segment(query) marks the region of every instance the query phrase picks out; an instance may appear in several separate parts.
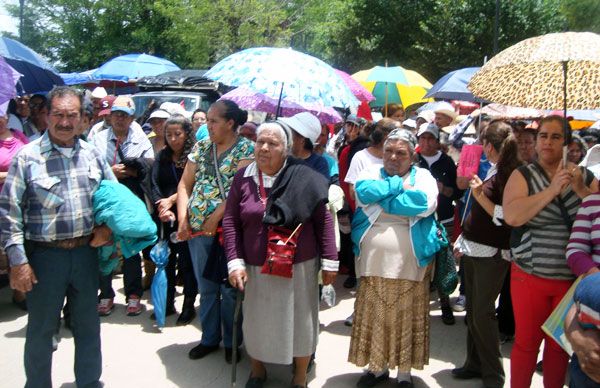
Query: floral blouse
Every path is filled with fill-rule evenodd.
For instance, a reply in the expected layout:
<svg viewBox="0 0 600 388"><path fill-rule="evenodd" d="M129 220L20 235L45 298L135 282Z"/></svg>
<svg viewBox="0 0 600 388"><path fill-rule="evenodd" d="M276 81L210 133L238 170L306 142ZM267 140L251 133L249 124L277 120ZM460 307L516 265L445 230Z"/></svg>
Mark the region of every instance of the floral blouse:
<svg viewBox="0 0 600 388"><path fill-rule="evenodd" d="M199 231L205 219L208 218L223 201L220 191L213 160L212 142L208 139L198 141L188 156L189 160L196 164L195 183L188 204L189 221L193 231ZM227 150L220 155L217 160L225 197L227 197L234 176L238 169L238 165L241 161L253 159L254 149L254 143L240 135L237 141Z"/></svg>

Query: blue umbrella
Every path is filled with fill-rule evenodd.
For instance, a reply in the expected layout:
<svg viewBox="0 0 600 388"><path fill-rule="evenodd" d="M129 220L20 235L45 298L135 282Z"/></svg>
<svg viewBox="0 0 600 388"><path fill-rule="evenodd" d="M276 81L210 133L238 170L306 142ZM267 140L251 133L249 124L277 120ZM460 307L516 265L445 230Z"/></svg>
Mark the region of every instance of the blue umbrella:
<svg viewBox="0 0 600 388"><path fill-rule="evenodd" d="M156 244L151 250L150 255L152 260L156 265L156 270L151 287L151 293L154 306L154 313L158 327L164 327L165 324L166 308L167 280L165 272L165 267L169 261L170 249L168 245L168 240L163 239Z"/></svg>
<svg viewBox="0 0 600 388"><path fill-rule="evenodd" d="M127 82L148 76L155 76L166 72L180 70L178 66L169 60L145 54L127 54L112 59L105 63L92 73L92 78L96 80L103 80Z"/></svg>
<svg viewBox="0 0 600 388"><path fill-rule="evenodd" d="M55 85L64 85L63 81L56 70L39 55L28 47L17 41L6 37L0 37L0 56L3 57L10 66L23 75L17 85L17 91L21 94L26 94L50 91Z"/></svg>
<svg viewBox="0 0 600 388"><path fill-rule="evenodd" d="M456 100L476 102L481 102L482 100L475 97L467 87L468 83L473 76L481 67L469 67L450 72L438 80L429 90L425 97L449 100Z"/></svg>
<svg viewBox="0 0 600 388"><path fill-rule="evenodd" d="M88 71L80 72L64 73L60 73L60 75L63 79L66 85L76 85L90 83L94 82L94 79L92 77L92 73L98 69L93 69Z"/></svg>
<svg viewBox="0 0 600 388"><path fill-rule="evenodd" d="M239 87L243 86L252 91L262 94L279 101L284 100L301 104L308 103L318 105L334 107L358 107L359 102L344 81L331 66L312 56L287 48L258 47L244 50L226 57L211 68L204 76L227 85Z"/></svg>

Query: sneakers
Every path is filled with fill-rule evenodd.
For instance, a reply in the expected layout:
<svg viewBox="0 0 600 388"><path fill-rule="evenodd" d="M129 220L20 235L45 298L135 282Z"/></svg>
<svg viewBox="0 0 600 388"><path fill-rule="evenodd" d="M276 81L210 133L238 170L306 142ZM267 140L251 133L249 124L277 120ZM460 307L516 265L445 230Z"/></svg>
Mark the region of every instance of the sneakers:
<svg viewBox="0 0 600 388"><path fill-rule="evenodd" d="M140 298L136 295L132 294L129 298L126 309L127 311L127 315L130 316L135 316L139 315L142 311L142 306Z"/></svg>
<svg viewBox="0 0 600 388"><path fill-rule="evenodd" d="M456 312L461 312L465 311L466 307L466 299L465 295L459 295L455 301L452 307L453 311Z"/></svg>
<svg viewBox="0 0 600 388"><path fill-rule="evenodd" d="M110 315L114 307L114 299L112 298L104 298L99 300L99 302L97 306L97 309L99 316L106 316Z"/></svg>

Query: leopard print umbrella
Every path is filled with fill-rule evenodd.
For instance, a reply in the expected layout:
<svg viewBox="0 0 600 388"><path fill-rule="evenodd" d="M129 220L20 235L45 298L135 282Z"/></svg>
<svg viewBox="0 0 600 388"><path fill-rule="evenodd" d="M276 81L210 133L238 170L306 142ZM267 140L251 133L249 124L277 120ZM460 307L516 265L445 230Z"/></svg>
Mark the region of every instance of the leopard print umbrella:
<svg viewBox="0 0 600 388"><path fill-rule="evenodd" d="M559 109L600 109L600 35L588 32L566 32L549 34L524 40L506 49L495 56L488 62L473 76L468 87L476 96L486 100L502 104L521 107L552 110ZM565 69L566 67L566 107L564 101Z"/></svg>

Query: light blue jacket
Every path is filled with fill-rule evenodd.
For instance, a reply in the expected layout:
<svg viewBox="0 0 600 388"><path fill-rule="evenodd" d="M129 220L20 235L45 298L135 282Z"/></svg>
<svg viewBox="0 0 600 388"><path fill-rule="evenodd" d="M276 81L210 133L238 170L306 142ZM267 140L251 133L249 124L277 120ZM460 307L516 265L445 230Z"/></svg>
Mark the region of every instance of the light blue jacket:
<svg viewBox="0 0 600 388"><path fill-rule="evenodd" d="M95 221L96 225L106 224L113 231L113 245L99 248L100 264L100 269L103 275L111 273L118 261L111 260L111 256L117 249L116 244L120 243L121 252L124 257L131 257L157 241L157 228L155 223L148 212L145 204L125 186L115 181L103 180L93 196L93 204Z"/></svg>
<svg viewBox="0 0 600 388"><path fill-rule="evenodd" d="M378 218L382 212L409 217L411 247L420 267L424 267L432 261L436 252L441 249L437 236L437 229L435 221L435 211L437 204L438 189L436 181L431 175L428 170L412 166L410 176L410 184L413 189L406 190L403 186L403 179L398 176L389 176L383 168L368 169L360 173L355 184L357 207L352 223L352 230L351 235L356 256L360 256L360 245L364 237Z"/></svg>

